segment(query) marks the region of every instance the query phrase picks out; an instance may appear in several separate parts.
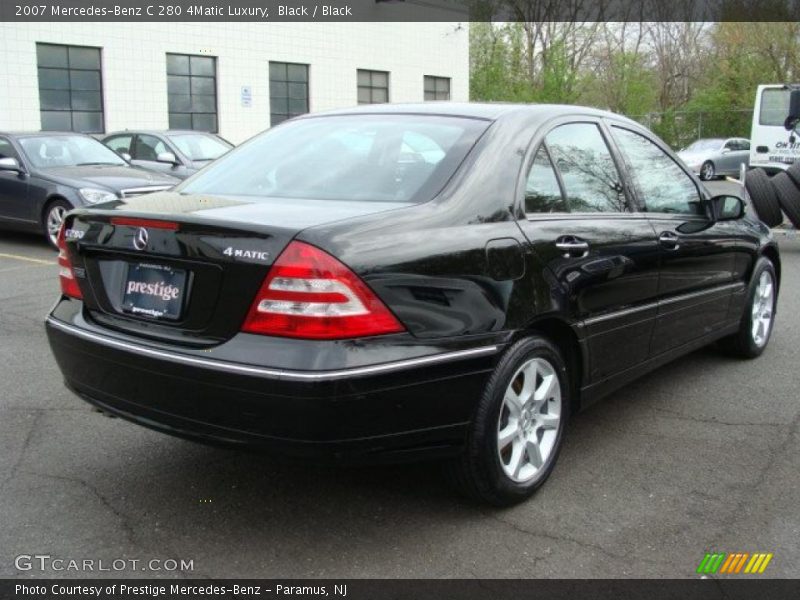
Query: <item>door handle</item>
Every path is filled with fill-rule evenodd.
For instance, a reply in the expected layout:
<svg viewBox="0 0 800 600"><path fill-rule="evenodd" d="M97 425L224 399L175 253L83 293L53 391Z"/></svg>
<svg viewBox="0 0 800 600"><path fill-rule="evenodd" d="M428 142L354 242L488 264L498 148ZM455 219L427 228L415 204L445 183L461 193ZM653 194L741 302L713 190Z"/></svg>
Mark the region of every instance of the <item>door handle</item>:
<svg viewBox="0 0 800 600"><path fill-rule="evenodd" d="M582 258L588 255L589 251L589 246L588 242L572 236L564 236L556 240L555 246L563 252L563 258Z"/></svg>
<svg viewBox="0 0 800 600"><path fill-rule="evenodd" d="M667 231L660 233L658 240L661 246L669 250L673 251L679 249L680 246L679 241L679 236L674 233Z"/></svg>

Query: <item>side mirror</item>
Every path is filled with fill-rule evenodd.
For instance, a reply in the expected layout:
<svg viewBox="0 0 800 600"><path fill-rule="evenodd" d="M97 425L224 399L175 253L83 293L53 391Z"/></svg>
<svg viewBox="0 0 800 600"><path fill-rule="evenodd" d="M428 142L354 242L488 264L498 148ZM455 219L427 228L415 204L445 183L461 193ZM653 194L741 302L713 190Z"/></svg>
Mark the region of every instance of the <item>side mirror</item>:
<svg viewBox="0 0 800 600"><path fill-rule="evenodd" d="M800 89L794 89L790 92L789 103L789 113L785 122L785 127L788 131L792 131L800 121Z"/></svg>
<svg viewBox="0 0 800 600"><path fill-rule="evenodd" d="M177 165L178 163L177 159L174 153L170 152L162 152L158 154L156 160L158 162L170 164Z"/></svg>
<svg viewBox="0 0 800 600"><path fill-rule="evenodd" d="M123 153L120 153L121 158L127 162L129 162L133 159L132 158L130 154L126 152L121 152Z"/></svg>
<svg viewBox="0 0 800 600"><path fill-rule="evenodd" d="M17 159L10 157L0 158L0 171L10 171L19 173L23 172Z"/></svg>
<svg viewBox="0 0 800 600"><path fill-rule="evenodd" d="M727 221L741 219L745 214L745 205L743 200L737 196L727 195L720 195L711 198L710 202L713 216L715 221Z"/></svg>

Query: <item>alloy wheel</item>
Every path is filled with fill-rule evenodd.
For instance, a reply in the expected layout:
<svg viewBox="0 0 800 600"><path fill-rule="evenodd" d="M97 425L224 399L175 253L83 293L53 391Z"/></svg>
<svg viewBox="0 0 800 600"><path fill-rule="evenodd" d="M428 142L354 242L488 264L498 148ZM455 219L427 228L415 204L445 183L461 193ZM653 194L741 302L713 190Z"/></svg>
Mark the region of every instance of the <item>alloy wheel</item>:
<svg viewBox="0 0 800 600"><path fill-rule="evenodd" d="M58 234L67 211L65 207L61 205L54 205L47 213L46 223L47 233L51 243L55 246L57 243Z"/></svg>
<svg viewBox="0 0 800 600"><path fill-rule="evenodd" d="M773 318L774 302L774 281L772 275L769 271L763 271L760 276L753 300L751 330L753 341L758 347L763 347L766 343L768 339Z"/></svg>
<svg viewBox="0 0 800 600"><path fill-rule="evenodd" d="M714 165L708 162L704 163L701 169L701 179L707 181L712 179L714 175Z"/></svg>
<svg viewBox="0 0 800 600"><path fill-rule="evenodd" d="M497 434L497 449L502 469L511 480L520 483L527 483L544 471L544 467L555 448L562 414L562 396L557 372L551 363L541 358L535 358L526 362L518 369L506 390L498 421Z"/></svg>

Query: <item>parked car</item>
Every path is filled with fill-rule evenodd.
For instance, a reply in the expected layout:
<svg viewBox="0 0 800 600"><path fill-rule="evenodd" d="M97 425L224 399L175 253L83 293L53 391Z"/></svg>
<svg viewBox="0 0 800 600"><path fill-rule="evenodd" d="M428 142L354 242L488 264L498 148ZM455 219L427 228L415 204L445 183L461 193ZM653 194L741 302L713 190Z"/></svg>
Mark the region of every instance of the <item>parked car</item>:
<svg viewBox="0 0 800 600"><path fill-rule="evenodd" d="M216 134L187 130L170 130L168 131L128 131L112 133L102 139L103 143L134 165L161 172L180 179L185 179L230 150L234 146Z"/></svg>
<svg viewBox="0 0 800 600"><path fill-rule="evenodd" d="M178 182L176 178L151 172L130 165L94 138L83 134L47 132L37 133L0 133L0 225L5 228L43 232L54 247L64 215L71 209L122 198L168 189Z"/></svg>
<svg viewBox="0 0 800 600"><path fill-rule="evenodd" d="M741 165L749 166L750 158L750 141L743 138L705 138L697 140L679 152L678 156L696 173L705 181L711 180L717 177L726 175L735 176L739 174Z"/></svg>
<svg viewBox="0 0 800 600"><path fill-rule="evenodd" d="M446 458L455 479L468 493L489 503L508 504L527 498L552 472L570 414L668 361L716 341L742 357L756 357L765 350L773 326L780 271L779 249L765 225L746 216L741 198L712 196L666 145L639 124L614 114L577 106L440 104L374 105L296 118L245 143L171 191L79 210L69 215L60 241L62 297L46 321L50 345L69 388L100 409L163 432L202 441L252 446L319 460L379 461Z"/></svg>

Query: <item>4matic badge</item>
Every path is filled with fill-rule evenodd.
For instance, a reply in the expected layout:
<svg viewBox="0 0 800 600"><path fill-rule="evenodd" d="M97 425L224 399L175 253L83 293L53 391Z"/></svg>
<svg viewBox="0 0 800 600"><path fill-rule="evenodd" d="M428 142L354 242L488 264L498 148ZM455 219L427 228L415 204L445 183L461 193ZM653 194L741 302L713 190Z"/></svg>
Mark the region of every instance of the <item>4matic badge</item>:
<svg viewBox="0 0 800 600"><path fill-rule="evenodd" d="M268 261L270 257L269 252L265 251L246 249L236 248L229 246L223 250L223 254L230 257L249 260Z"/></svg>

